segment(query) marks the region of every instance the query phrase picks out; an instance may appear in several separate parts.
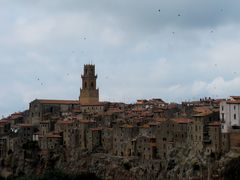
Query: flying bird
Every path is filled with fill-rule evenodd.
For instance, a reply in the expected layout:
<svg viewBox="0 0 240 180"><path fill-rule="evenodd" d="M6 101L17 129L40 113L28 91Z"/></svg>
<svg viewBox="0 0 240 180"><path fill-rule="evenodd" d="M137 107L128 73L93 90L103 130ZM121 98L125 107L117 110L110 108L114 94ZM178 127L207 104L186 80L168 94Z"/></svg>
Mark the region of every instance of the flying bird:
<svg viewBox="0 0 240 180"><path fill-rule="evenodd" d="M158 13L159 12L162 10L158 9Z"/></svg>
<svg viewBox="0 0 240 180"><path fill-rule="evenodd" d="M178 14L179 17L182 15Z"/></svg>

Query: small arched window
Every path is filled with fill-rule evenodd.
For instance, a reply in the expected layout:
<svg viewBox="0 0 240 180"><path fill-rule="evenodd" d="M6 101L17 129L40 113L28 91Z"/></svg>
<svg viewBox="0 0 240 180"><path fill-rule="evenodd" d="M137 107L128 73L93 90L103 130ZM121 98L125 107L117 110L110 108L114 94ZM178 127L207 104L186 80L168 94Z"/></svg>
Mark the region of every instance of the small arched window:
<svg viewBox="0 0 240 180"><path fill-rule="evenodd" d="M85 87L86 89L87 87L87 83L86 81L84 85Z"/></svg>
<svg viewBox="0 0 240 180"><path fill-rule="evenodd" d="M93 82L91 82L91 86L93 89L94 85Z"/></svg>

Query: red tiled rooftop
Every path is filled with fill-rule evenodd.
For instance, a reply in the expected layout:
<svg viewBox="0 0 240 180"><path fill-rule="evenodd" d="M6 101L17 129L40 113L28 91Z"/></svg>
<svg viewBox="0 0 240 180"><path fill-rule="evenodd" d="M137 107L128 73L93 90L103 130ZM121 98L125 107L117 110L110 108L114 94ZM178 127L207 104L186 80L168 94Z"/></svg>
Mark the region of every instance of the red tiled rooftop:
<svg viewBox="0 0 240 180"><path fill-rule="evenodd" d="M36 100L43 104L79 104L80 102L76 100L56 100L42 99L38 99Z"/></svg>
<svg viewBox="0 0 240 180"><path fill-rule="evenodd" d="M176 121L174 122L181 124L185 124L190 123L193 121L191 119L185 118L178 118L173 120Z"/></svg>
<svg viewBox="0 0 240 180"><path fill-rule="evenodd" d="M98 102L96 103L80 103L81 106L102 106L106 103Z"/></svg>
<svg viewBox="0 0 240 180"><path fill-rule="evenodd" d="M129 124L125 124L119 127L123 128L133 128L133 126Z"/></svg>
<svg viewBox="0 0 240 180"><path fill-rule="evenodd" d="M220 126L222 124L218 121L214 121L214 122L207 124L210 126Z"/></svg>
<svg viewBox="0 0 240 180"><path fill-rule="evenodd" d="M95 123L97 121L89 120L79 120L80 123L84 124Z"/></svg>
<svg viewBox="0 0 240 180"><path fill-rule="evenodd" d="M20 127L33 127L33 125L31 124L19 124Z"/></svg>
<svg viewBox="0 0 240 180"><path fill-rule="evenodd" d="M92 128L89 130L94 131L102 131L104 129L102 128Z"/></svg>
<svg viewBox="0 0 240 180"><path fill-rule="evenodd" d="M226 101L227 103L228 104L240 104L240 100L230 100Z"/></svg>

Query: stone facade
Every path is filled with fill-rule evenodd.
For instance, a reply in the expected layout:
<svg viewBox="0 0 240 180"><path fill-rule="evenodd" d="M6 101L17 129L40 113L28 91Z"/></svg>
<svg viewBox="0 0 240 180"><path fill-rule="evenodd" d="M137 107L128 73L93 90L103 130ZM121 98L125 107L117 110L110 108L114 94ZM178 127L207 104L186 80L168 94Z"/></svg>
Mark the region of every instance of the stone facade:
<svg viewBox="0 0 240 180"><path fill-rule="evenodd" d="M147 136L138 136L136 139L132 140L133 150L129 152L129 156L136 156L142 159L150 160L152 159L156 159L157 157L157 149L156 140L155 138L151 138Z"/></svg>
<svg viewBox="0 0 240 180"><path fill-rule="evenodd" d="M97 75L95 75L95 65L87 64L88 65L84 65L84 74L80 77L82 77L82 88L80 89L80 93L79 100L81 104L91 104L98 103L99 101L99 89L96 88L96 83Z"/></svg>
<svg viewBox="0 0 240 180"><path fill-rule="evenodd" d="M129 156L129 154L131 155L132 148L132 144L131 140L137 136L139 132L139 128L128 124L124 124L126 125L117 126L113 128L113 154L119 156Z"/></svg>
<svg viewBox="0 0 240 180"><path fill-rule="evenodd" d="M98 147L102 146L102 130L104 129L100 128L89 128L87 131L87 140L86 138L87 143L86 141L88 151L92 152L94 150Z"/></svg>
<svg viewBox="0 0 240 180"><path fill-rule="evenodd" d="M4 158L4 156L5 158L9 149L9 136L0 136L0 159Z"/></svg>
<svg viewBox="0 0 240 180"><path fill-rule="evenodd" d="M112 153L113 145L113 128L104 128L102 132L102 144L103 148L106 153Z"/></svg>
<svg viewBox="0 0 240 180"><path fill-rule="evenodd" d="M59 134L61 133L48 133L43 136L39 136L39 147L43 150L58 150L63 144L63 139L62 135Z"/></svg>
<svg viewBox="0 0 240 180"><path fill-rule="evenodd" d="M53 119L55 118L56 119L62 116L63 114L67 112L71 112L74 109L79 106L79 101L69 100L51 100L37 99L33 101L32 101L29 106L29 113L28 122L33 125L39 126L40 122L43 121Z"/></svg>

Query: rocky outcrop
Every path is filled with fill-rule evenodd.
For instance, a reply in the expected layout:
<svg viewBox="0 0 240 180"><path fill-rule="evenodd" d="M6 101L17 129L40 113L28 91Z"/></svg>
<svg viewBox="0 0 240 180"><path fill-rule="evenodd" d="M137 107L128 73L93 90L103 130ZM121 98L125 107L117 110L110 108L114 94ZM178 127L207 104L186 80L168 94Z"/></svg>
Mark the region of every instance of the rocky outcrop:
<svg viewBox="0 0 240 180"><path fill-rule="evenodd" d="M173 179L218 179L228 179L240 176L238 174L240 165L240 154L237 152L231 152L224 156L219 160L197 153L189 148L177 148L173 149L168 158L160 160L145 160L134 157L122 157L112 156L108 154L100 153L88 153L77 148L75 149L58 149L58 151L41 151L35 147L31 147L31 148L8 154L1 166L1 176L18 175L38 175L50 170L59 170L66 173L75 174L88 173L95 174L98 178L109 180L113 179L118 180L125 180L129 179L138 180Z"/></svg>

